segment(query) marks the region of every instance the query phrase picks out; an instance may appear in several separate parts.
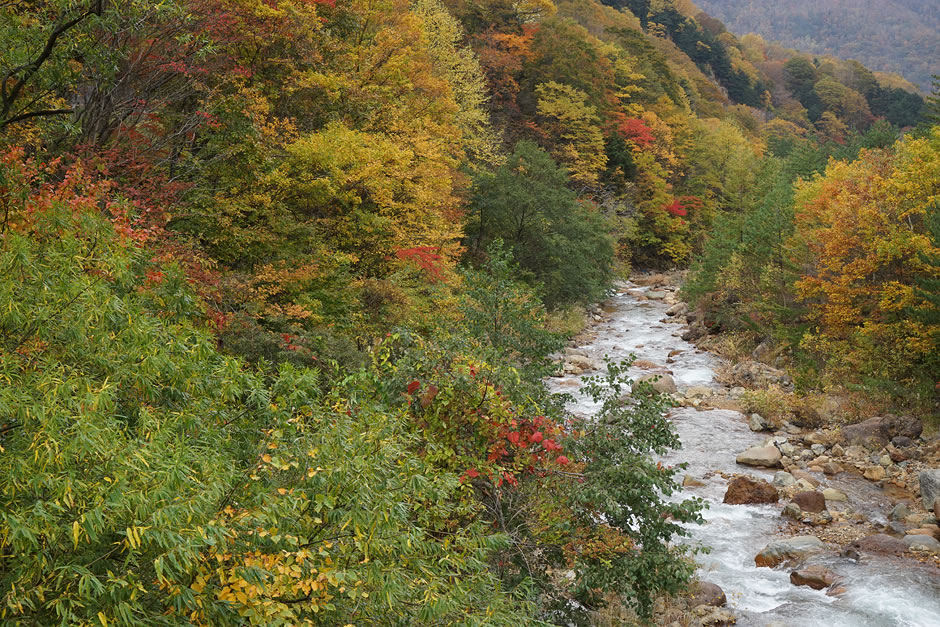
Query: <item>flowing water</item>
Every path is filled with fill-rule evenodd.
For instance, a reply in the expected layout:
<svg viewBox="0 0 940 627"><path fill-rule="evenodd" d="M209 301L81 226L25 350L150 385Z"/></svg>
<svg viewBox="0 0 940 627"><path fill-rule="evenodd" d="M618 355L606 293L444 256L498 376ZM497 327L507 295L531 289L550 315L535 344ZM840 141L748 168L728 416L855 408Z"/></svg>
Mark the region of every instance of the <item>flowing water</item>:
<svg viewBox="0 0 940 627"><path fill-rule="evenodd" d="M709 547L711 552L698 557L701 578L720 585L728 596L728 606L738 611L738 626L865 627L940 627L940 580L935 570L908 560L864 556L860 562L838 556L837 549L807 562L827 566L839 576L847 592L835 598L822 592L789 584L789 569L756 568L753 557L772 540L781 537L781 505L726 505L721 502L728 482L718 472L746 473L769 480L774 473L736 465L735 455L752 445L762 443L767 437L750 432L744 416L737 411L676 408L669 413L683 446L663 461L689 464L684 472L706 483L704 487L689 488L683 496L697 496L706 499L705 524L689 526L691 537L682 541ZM595 339L577 350L600 362L606 356L618 361L633 356L665 366L670 353L677 351L668 367L680 391L693 386L720 387L713 378L720 359L680 339L680 325L665 318L669 305L662 301L639 300L626 291L612 298L606 312L610 319L595 326ZM849 478L832 485L848 494L852 507L883 523L891 504L878 487L860 478ZM551 380L552 389L572 393L577 399L570 409L581 416L589 416L597 407L578 393L580 377L569 375ZM632 367L630 374L633 379L649 372ZM632 293L643 288L626 284Z"/></svg>

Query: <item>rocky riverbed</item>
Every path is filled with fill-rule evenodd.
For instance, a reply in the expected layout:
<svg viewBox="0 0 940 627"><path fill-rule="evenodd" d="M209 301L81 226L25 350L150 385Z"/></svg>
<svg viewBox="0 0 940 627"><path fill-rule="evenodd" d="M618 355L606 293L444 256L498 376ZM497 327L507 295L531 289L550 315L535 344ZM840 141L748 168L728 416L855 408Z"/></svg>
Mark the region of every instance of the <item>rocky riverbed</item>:
<svg viewBox="0 0 940 627"><path fill-rule="evenodd" d="M669 413L684 446L663 460L667 464L685 463L682 498L696 496L707 500L706 524L690 527L691 538L678 540L708 547L710 552L699 556L700 576L706 587L685 603L691 608L672 625L702 624L860 626L940 626L940 525L940 439L924 436L921 421L911 417L877 416L856 425L808 429L789 423L776 425L759 415L742 413L740 400L746 389L772 385L784 388L792 384L784 372L757 359L729 365L693 343L708 335L704 323L679 300L671 276L654 274L620 285L618 294L592 312L595 323L562 355L565 374L552 380L552 388L576 395L571 410L587 418L596 408L578 393L582 377L603 369L605 356L618 360L636 356L629 374L635 379L649 378L657 389L674 397L677 407Z"/></svg>

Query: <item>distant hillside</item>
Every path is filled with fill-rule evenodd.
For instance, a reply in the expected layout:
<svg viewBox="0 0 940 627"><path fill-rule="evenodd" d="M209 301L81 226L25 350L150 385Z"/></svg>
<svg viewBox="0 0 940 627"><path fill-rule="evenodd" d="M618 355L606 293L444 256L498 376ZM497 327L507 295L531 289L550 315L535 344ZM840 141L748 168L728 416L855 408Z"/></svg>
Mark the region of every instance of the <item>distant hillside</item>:
<svg viewBox="0 0 940 627"><path fill-rule="evenodd" d="M868 0L789 0L785 2L768 2L761 0L696 0L696 4L707 13L722 20L733 33L740 35L752 32L790 47L817 54L830 54L843 58L856 59L874 70L896 72L929 92L932 74L940 74L940 11L936 0L881 0L875 4Z"/></svg>

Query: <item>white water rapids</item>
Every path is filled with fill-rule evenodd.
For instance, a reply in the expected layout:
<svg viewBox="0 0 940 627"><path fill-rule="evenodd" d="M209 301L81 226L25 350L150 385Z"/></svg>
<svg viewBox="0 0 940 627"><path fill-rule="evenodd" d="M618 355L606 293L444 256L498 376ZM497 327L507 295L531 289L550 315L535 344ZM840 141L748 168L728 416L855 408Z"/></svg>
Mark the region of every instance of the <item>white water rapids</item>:
<svg viewBox="0 0 940 627"><path fill-rule="evenodd" d="M744 415L736 411L677 408L669 413L683 446L662 461L689 464L684 473L704 482L706 486L687 489L683 497L704 497L710 506L703 512L706 524L690 526L691 538L682 541L709 547L711 552L698 556L701 578L723 587L730 607L738 613L738 626L857 627L940 627L940 580L935 571L908 559L892 559L865 555L859 563L839 556L838 548L806 562L825 565L839 576L847 592L835 598L809 588L790 585L788 568L756 568L753 557L771 541L780 537L781 505L725 505L721 502L728 482L715 471L746 473L771 481L773 473L736 465L735 455L767 438L749 431ZM680 339L680 324L666 322L667 304L662 301L640 301L626 292L614 296L605 311L611 318L594 326L595 340L576 348L598 362L607 356L616 361L631 356L666 366L670 351L679 351L668 366L680 391L691 386L720 387L713 378L720 359ZM848 494L850 506L883 523L891 505L880 489L859 478L832 484ZM597 408L579 393L580 376L567 375L550 380L552 390L571 393L578 399L569 409L580 416L589 417ZM649 372L633 368L629 373L634 379ZM627 284L632 291L646 289ZM824 487L829 481L820 475Z"/></svg>

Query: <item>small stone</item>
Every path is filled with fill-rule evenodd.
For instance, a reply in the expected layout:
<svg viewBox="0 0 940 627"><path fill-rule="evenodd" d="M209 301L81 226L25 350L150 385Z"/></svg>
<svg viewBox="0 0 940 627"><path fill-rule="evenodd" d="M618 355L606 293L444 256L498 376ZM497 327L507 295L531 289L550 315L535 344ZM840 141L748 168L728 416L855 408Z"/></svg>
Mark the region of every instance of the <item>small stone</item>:
<svg viewBox="0 0 940 627"><path fill-rule="evenodd" d="M884 467L888 467L892 464L892 460L890 456L891 455L882 455L879 460L880 465Z"/></svg>
<svg viewBox="0 0 940 627"><path fill-rule="evenodd" d="M865 470L863 476L867 479L873 481L879 481L885 478L886 474L885 468L880 465L876 466L872 466Z"/></svg>
<svg viewBox="0 0 940 627"><path fill-rule="evenodd" d="M848 500L845 494L833 488L825 488L822 493L826 501L835 501L844 502Z"/></svg>
<svg viewBox="0 0 940 627"><path fill-rule="evenodd" d="M796 483L795 479L791 473L784 471L779 471L775 474L772 482L774 486L779 487L787 487Z"/></svg>
<svg viewBox="0 0 940 627"><path fill-rule="evenodd" d="M748 419L748 425L751 430L755 432L760 432L772 429L772 426L763 417L756 413L752 413Z"/></svg>
<svg viewBox="0 0 940 627"><path fill-rule="evenodd" d="M844 455L845 451L841 445L837 444L832 447L831 451L830 451L832 455L836 457L840 457Z"/></svg>
<svg viewBox="0 0 940 627"><path fill-rule="evenodd" d="M834 462L829 462L823 465L823 470L826 475L835 475L840 473L844 471L842 466Z"/></svg>
<svg viewBox="0 0 940 627"><path fill-rule="evenodd" d="M800 470L795 470L791 472L796 480L804 480L810 484L812 489L818 486L820 483L817 479L807 472Z"/></svg>
<svg viewBox="0 0 940 627"><path fill-rule="evenodd" d="M788 518L799 521L802 517L803 513L799 506L794 503L789 503L782 509L781 515Z"/></svg>
<svg viewBox="0 0 940 627"><path fill-rule="evenodd" d="M785 443L778 444L777 447L783 455L789 456L793 456L797 451L796 447L788 442L783 442Z"/></svg>
<svg viewBox="0 0 940 627"><path fill-rule="evenodd" d="M811 491L815 489L816 485L805 479L801 478L794 484L796 487L802 491Z"/></svg>
<svg viewBox="0 0 940 627"><path fill-rule="evenodd" d="M813 513L818 513L826 510L826 499L822 493L815 491L805 491L794 495L791 502L799 506L802 511Z"/></svg>
<svg viewBox="0 0 940 627"><path fill-rule="evenodd" d="M827 448L821 444L812 444L811 449L818 457L824 454Z"/></svg>
<svg viewBox="0 0 940 627"><path fill-rule="evenodd" d="M853 445L845 449L845 455L850 458L857 459L863 458L867 455L867 451L861 446Z"/></svg>
<svg viewBox="0 0 940 627"><path fill-rule="evenodd" d="M906 503L899 503L894 507L889 515L890 520L899 521L904 520L904 519L912 513Z"/></svg>

